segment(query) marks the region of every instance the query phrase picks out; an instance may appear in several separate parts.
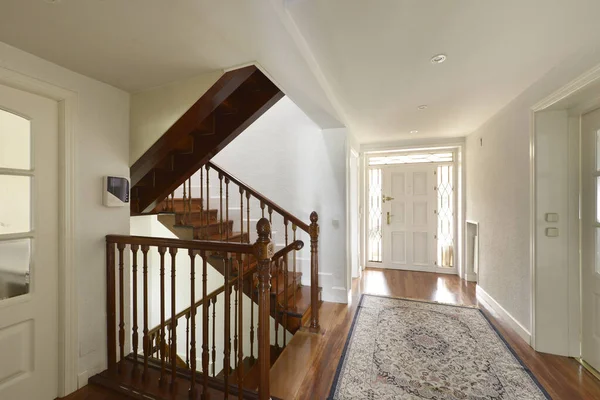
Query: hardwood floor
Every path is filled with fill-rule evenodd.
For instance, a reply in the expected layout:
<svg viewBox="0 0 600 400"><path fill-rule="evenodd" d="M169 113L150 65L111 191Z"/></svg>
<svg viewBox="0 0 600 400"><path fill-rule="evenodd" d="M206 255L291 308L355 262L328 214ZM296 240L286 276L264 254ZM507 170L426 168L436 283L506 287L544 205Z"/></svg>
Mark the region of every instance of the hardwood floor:
<svg viewBox="0 0 600 400"><path fill-rule="evenodd" d="M475 284L462 281L455 275L450 275L390 270L368 269L364 272L362 279L353 281L352 302L347 304L324 303L320 311L320 320L323 331L319 336L305 332L297 332L271 370L271 395L284 399L327 399L336 370L361 294L365 293L396 297L402 297L455 304L478 305L475 293ZM574 360L569 358L537 353L515 333L493 311L482 307L484 312L548 392L553 399L600 399L600 382Z"/></svg>

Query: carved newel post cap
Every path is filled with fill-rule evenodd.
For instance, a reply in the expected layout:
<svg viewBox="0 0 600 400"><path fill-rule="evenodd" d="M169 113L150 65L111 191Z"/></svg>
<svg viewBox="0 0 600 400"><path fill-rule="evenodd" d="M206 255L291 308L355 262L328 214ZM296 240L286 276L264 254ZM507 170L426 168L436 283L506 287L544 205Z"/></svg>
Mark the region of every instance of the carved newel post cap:
<svg viewBox="0 0 600 400"><path fill-rule="evenodd" d="M316 211L313 211L310 215L310 220L312 223L316 223L318 220L318 215Z"/></svg>
<svg viewBox="0 0 600 400"><path fill-rule="evenodd" d="M268 220L269 219L263 218L262 218L258 221L257 226L257 231L259 238L263 239L264 238L268 238L270 237L271 229L271 225Z"/></svg>

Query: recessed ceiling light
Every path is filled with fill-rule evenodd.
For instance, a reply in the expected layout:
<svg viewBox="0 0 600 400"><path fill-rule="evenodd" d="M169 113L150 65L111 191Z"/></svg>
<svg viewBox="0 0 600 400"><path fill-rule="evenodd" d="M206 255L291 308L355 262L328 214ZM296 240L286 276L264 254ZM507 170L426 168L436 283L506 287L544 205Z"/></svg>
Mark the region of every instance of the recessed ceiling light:
<svg viewBox="0 0 600 400"><path fill-rule="evenodd" d="M424 110L428 108L428 106L426 105L420 105L416 108L418 108L418 110Z"/></svg>
<svg viewBox="0 0 600 400"><path fill-rule="evenodd" d="M410 132L411 134L415 134L419 132L418 130L411 130Z"/></svg>
<svg viewBox="0 0 600 400"><path fill-rule="evenodd" d="M43 0L47 3L52 4L56 4L62 1L63 0Z"/></svg>
<svg viewBox="0 0 600 400"><path fill-rule="evenodd" d="M444 62L447 58L447 56L443 54L439 54L434 56L431 58L431 63L435 64L439 64Z"/></svg>

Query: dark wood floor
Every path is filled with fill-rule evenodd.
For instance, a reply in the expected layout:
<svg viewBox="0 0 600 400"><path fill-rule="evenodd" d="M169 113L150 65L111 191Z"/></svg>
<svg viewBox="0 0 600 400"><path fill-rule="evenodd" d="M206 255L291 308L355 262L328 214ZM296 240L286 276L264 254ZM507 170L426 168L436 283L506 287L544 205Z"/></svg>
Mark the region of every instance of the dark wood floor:
<svg viewBox="0 0 600 400"><path fill-rule="evenodd" d="M323 399L327 398L334 376L357 306L361 294L365 293L442 302L455 304L478 305L475 293L475 285L461 280L455 275L449 275L391 270L367 269L361 280L354 280L352 303L346 304L324 303L320 313L320 319L324 332L319 336L300 332L292 339L274 366L271 372L272 394L283 399ZM575 400L580 399L600 399L600 381L597 380L574 360L569 358L537 353L528 345L493 311L482 307L484 312L538 379L553 399Z"/></svg>
<svg viewBox="0 0 600 400"><path fill-rule="evenodd" d="M365 293L425 300L456 304L478 305L475 293L475 285L461 280L456 275L449 275L403 271L368 269L364 272L362 279L354 281L351 304L324 303L320 311L320 319L323 331L319 336L305 332L297 332L271 370L271 387L272 395L286 400L297 399L323 399L327 398L334 376L361 294ZM491 310L482 307L484 312L548 392L554 400L600 399L600 381L597 380L574 360L569 358L537 353L514 332ZM124 399L117 394L93 387L87 387L67 398L69 400L91 400Z"/></svg>

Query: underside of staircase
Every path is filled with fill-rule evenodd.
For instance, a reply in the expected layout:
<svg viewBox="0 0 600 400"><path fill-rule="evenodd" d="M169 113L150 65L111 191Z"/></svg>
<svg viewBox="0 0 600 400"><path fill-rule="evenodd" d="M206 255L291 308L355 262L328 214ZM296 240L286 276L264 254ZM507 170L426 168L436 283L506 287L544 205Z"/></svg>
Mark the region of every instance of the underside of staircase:
<svg viewBox="0 0 600 400"><path fill-rule="evenodd" d="M164 199L241 133L275 103L284 96L283 92L258 69L253 65L225 73L214 85L175 122L159 140L155 143L132 165L130 173L131 181L131 208L132 214L152 213L160 202Z"/></svg>

